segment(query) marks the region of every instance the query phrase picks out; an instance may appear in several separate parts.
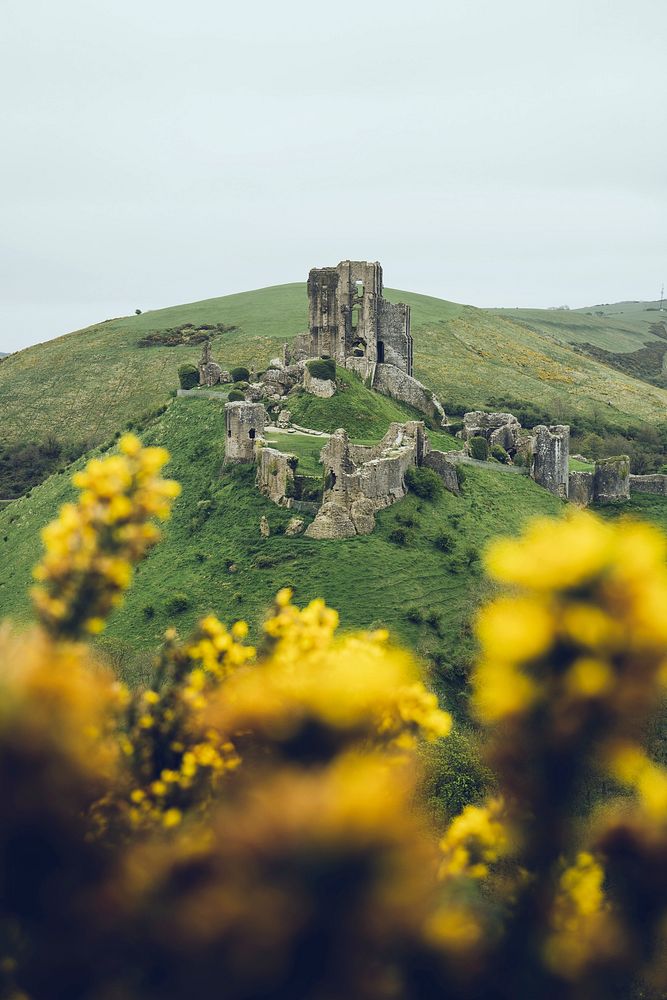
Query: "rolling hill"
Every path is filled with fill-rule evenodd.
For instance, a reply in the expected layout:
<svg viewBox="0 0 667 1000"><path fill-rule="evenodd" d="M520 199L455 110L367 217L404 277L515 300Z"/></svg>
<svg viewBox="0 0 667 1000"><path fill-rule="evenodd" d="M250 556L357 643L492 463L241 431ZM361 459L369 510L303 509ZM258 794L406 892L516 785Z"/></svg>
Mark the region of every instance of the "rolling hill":
<svg viewBox="0 0 667 1000"><path fill-rule="evenodd" d="M203 325L224 324L224 331L213 331L213 356L225 366L242 363L262 366L280 350L281 344L306 326L306 287L299 283L272 287L107 321L15 353L0 362L0 422L3 444L41 443L50 434L66 445L81 449L101 444L118 429L164 404L177 385L177 367L198 360L201 347L190 342L177 346L139 347L139 341L190 324L184 335ZM667 391L586 355L577 344L596 337L596 343L630 351L644 333L646 317L624 318L589 316L581 312L540 310L500 311L483 310L405 291L387 290L387 298L411 305L416 375L440 395L447 410L458 413L500 397L538 402L560 419L569 412L590 415L602 412L606 421L621 428L644 421L662 421L667 413Z"/></svg>
<svg viewBox="0 0 667 1000"><path fill-rule="evenodd" d="M134 676L141 665L141 651L154 650L168 622L174 618L182 632L210 608L228 622L245 617L255 631L277 589L289 583L302 603L320 595L340 611L343 625L356 628L386 623L398 637L431 659L444 683L464 673L471 642L469 620L483 587L478 554L486 540L497 533L518 531L525 518L535 513L558 514L564 505L527 478L467 467L461 498L447 493L433 503L411 495L379 514L374 534L345 541L323 542L280 534L292 514L262 497L254 487L254 467L238 466L221 471L224 443L222 406L215 400L176 399L142 431L145 442L164 444L173 455L168 471L184 488L162 542L139 569L125 605L113 617L102 644L116 656L120 670ZM31 616L28 592L31 570L40 553L39 529L55 515L60 504L73 495L70 474L84 462L84 458L53 476L0 513L0 614L25 623ZM357 379L351 399L349 430L353 434L359 401L370 407L367 425L379 432L389 420L411 416L402 407L366 389ZM261 538L258 521L266 514L272 529L269 539ZM326 404L335 404L336 398L321 401L320 424L329 422ZM396 527L405 530L405 545L391 539ZM184 596L186 606L175 616L172 602ZM435 542L444 533L450 541L445 552ZM451 446L444 434L437 443Z"/></svg>

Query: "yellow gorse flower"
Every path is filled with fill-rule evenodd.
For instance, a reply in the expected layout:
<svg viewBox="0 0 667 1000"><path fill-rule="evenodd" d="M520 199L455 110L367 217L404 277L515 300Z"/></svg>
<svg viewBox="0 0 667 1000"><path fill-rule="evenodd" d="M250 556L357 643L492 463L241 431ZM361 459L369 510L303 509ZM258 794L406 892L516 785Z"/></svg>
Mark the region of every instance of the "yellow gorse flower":
<svg viewBox="0 0 667 1000"><path fill-rule="evenodd" d="M75 638L86 632L93 634L100 632L110 611L122 601L123 593L131 583L133 567L160 537L153 519L165 519L169 516L172 502L181 490L177 482L160 478L159 472L170 456L164 448L144 448L136 436L127 434L119 440L119 454L102 459L92 459L84 470L74 474L73 483L81 491L78 503L63 504L58 518L43 529L44 556L33 572L38 584L33 590L33 600L42 624L54 635Z"/></svg>

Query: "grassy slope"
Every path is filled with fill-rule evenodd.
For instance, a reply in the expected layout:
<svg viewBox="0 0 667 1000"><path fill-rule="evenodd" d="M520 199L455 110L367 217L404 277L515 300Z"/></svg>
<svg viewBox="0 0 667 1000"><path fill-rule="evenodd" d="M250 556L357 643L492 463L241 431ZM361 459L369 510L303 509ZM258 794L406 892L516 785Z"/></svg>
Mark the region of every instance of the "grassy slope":
<svg viewBox="0 0 667 1000"><path fill-rule="evenodd" d="M657 311L657 304L650 302L627 302L610 305L593 306L578 310L505 309L493 311L496 316L513 319L535 331L569 344L588 343L612 352L632 352L642 347L646 341L660 340L649 332L650 325L664 320L667 314ZM597 316L596 312L603 312L605 316Z"/></svg>
<svg viewBox="0 0 667 1000"><path fill-rule="evenodd" d="M106 641L128 643L136 649L154 648L170 618L165 606L176 593L186 593L192 602L189 609L177 617L180 630L187 630L198 615L211 608L227 621L246 617L255 631L274 593L285 584L294 585L299 603L320 595L340 611L343 624L351 628L387 623L401 639L426 654L440 653L445 659L444 674L459 662L470 642L467 623L482 587L477 563L469 564L472 554L495 534L518 531L527 516L536 513L559 514L563 504L524 477L498 475L485 470L467 469L462 497L446 494L433 505L411 496L381 513L373 535L336 543L272 535L267 539L260 538L259 519L264 513L274 529L292 516L260 496L254 487L253 467L235 467L220 476L223 418L220 404L208 400L175 401L143 435L148 442L165 444L174 455L168 472L180 480L184 488L162 542L138 571L126 604L114 615ZM70 497L69 473L53 476L0 515L0 614L26 621L30 614L26 594L32 567L39 555L38 529L52 518L59 504ZM432 625L409 623L405 609L417 604L443 618L442 637ZM444 530L456 535L454 552L446 555L435 547L432 540ZM198 502L214 498L216 507L206 521L197 522ZM403 547L389 540L391 531L406 524L410 542ZM151 619L144 610L150 606L155 612Z"/></svg>
<svg viewBox="0 0 667 1000"><path fill-rule="evenodd" d="M214 339L214 356L224 365L243 363L265 364L279 349L281 344L306 326L305 284L298 282L117 319L12 354L0 364L0 425L5 441L41 440L50 432L67 442L99 444L125 423L162 404L177 384L176 370L184 361L195 362L200 353L197 347L139 349L135 342L148 331L173 327L185 322L234 324L237 329ZM388 299L407 302L412 309L416 375L441 395L445 404L484 405L491 396L506 395L527 400L538 400L553 408L566 404L586 414L603 405L607 419L616 418L620 426L640 419L661 420L667 408L667 393L577 353L565 342L563 331L555 337L553 323L564 317L567 323L592 321L578 313L540 312L542 327L531 329L522 315L481 310L411 293L387 290Z"/></svg>

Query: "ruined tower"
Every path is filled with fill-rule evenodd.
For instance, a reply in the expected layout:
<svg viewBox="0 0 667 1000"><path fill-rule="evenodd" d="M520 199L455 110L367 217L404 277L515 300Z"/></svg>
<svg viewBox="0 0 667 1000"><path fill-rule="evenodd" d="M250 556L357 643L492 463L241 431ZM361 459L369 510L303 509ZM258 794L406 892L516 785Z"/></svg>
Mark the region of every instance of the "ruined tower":
<svg viewBox="0 0 667 1000"><path fill-rule="evenodd" d="M389 303L383 296L383 275L379 262L343 261L335 267L315 268L310 271L307 285L309 305L309 333L308 354L312 357L328 355L344 366L347 359L356 359L360 362L391 364L412 376L413 349L410 331L410 310L407 305Z"/></svg>
<svg viewBox="0 0 667 1000"><path fill-rule="evenodd" d="M253 462L255 457L255 448L256 440L261 436L268 419L263 404L240 401L225 403L225 427L226 431L225 448L225 464L236 462Z"/></svg>

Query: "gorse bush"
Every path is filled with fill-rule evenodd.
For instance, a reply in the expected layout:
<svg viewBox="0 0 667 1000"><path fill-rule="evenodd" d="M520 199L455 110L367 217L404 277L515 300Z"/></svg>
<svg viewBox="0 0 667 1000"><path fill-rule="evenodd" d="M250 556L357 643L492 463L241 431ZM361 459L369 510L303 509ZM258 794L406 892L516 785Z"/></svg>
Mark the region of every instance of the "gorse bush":
<svg viewBox="0 0 667 1000"><path fill-rule="evenodd" d="M250 375L249 369L243 366L238 366L231 369L230 374L233 382L248 382Z"/></svg>
<svg viewBox="0 0 667 1000"><path fill-rule="evenodd" d="M228 394L228 399L230 402L237 401L244 401L245 397L244 393L238 389L231 389Z"/></svg>
<svg viewBox="0 0 667 1000"><path fill-rule="evenodd" d="M434 470L424 467L410 466L406 472L405 477L405 483L409 490L421 498L429 500L433 500L442 495L443 491L443 486L442 481L438 475Z"/></svg>
<svg viewBox="0 0 667 1000"><path fill-rule="evenodd" d="M177 487L158 476L166 455L129 437L120 440L121 453L91 464L76 480L82 495L47 529L36 600L42 627L22 635L0 634L0 775L3 803L0 991L5 997L153 1000L203 1000L221 991L229 1000L357 997L361 1000L479 1000L597 1000L664 995L667 978L664 938L667 921L667 773L643 748L646 726L663 699L667 653L667 546L658 531L639 524L601 522L590 514L532 524L520 539L495 542L486 555L487 570L501 591L481 613L477 628L480 652L472 678L473 705L490 770L479 764L471 735L451 735L452 720L422 684L415 659L390 643L386 630L338 634L338 615L318 599L299 610L287 589L279 591L258 651L249 642L244 621L228 627L209 614L183 639L170 627L147 683L131 693L106 672L80 637L100 630L156 536L154 518L166 516ZM580 789L595 777L623 788L624 794L587 818L581 815Z"/></svg>
<svg viewBox="0 0 667 1000"><path fill-rule="evenodd" d="M504 464L507 464L509 460L509 456L506 450L499 444L492 444L490 451L491 457Z"/></svg>

